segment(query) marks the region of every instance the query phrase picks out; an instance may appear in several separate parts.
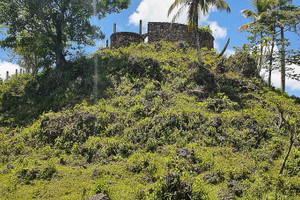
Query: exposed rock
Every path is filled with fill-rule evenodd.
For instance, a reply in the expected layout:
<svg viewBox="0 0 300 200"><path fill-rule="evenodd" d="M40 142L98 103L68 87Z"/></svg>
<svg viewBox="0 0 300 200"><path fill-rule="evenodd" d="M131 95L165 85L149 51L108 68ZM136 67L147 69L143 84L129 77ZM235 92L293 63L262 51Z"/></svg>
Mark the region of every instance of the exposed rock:
<svg viewBox="0 0 300 200"><path fill-rule="evenodd" d="M185 52L187 48L187 45L185 43L181 42L179 43L178 44L178 48L183 50Z"/></svg>
<svg viewBox="0 0 300 200"><path fill-rule="evenodd" d="M199 99L207 97L207 95L206 88L203 86L198 86L198 87L188 91L190 95L191 94L192 94L198 97Z"/></svg>
<svg viewBox="0 0 300 200"><path fill-rule="evenodd" d="M187 183L181 180L180 179L179 175L174 174L176 173L171 172L169 173L163 177L165 181L164 189L162 189L168 193L168 197L173 200L180 200L185 199L187 200L192 198L190 198L192 195L192 184Z"/></svg>
<svg viewBox="0 0 300 200"><path fill-rule="evenodd" d="M182 149L178 149L178 154L179 158L189 159L194 157L194 150Z"/></svg>
<svg viewBox="0 0 300 200"><path fill-rule="evenodd" d="M10 170L15 168L16 167L12 164L7 164L7 169L9 169Z"/></svg>
<svg viewBox="0 0 300 200"><path fill-rule="evenodd" d="M216 68L217 73L223 74L224 73L228 71L228 70L224 64L223 65L224 60L221 60L218 64Z"/></svg>
<svg viewBox="0 0 300 200"><path fill-rule="evenodd" d="M162 47L161 43L157 42L156 44L155 42L155 48L157 51L161 51Z"/></svg>
<svg viewBox="0 0 300 200"><path fill-rule="evenodd" d="M216 117L214 117L211 121L210 125L213 127L217 128L221 126L222 124L222 119L218 116Z"/></svg>
<svg viewBox="0 0 300 200"><path fill-rule="evenodd" d="M107 195L103 194L97 194L95 195L94 195L91 197L86 200L109 200L110 199Z"/></svg>
<svg viewBox="0 0 300 200"><path fill-rule="evenodd" d="M219 172L212 172L203 176L203 180L206 181L211 184L217 184L223 182L225 179L223 173Z"/></svg>
<svg viewBox="0 0 300 200"><path fill-rule="evenodd" d="M208 87L213 88L215 87L215 77L213 73L211 72L206 68L202 66L199 66L197 62L198 68L198 70L193 73L193 78L195 82L199 85L203 85Z"/></svg>
<svg viewBox="0 0 300 200"><path fill-rule="evenodd" d="M242 74L246 77L248 78L253 77L258 77L257 64L255 60L249 55L245 53L240 53L230 57L228 61L228 66L229 66L234 69L233 70Z"/></svg>
<svg viewBox="0 0 300 200"><path fill-rule="evenodd" d="M227 184L228 190L229 190L231 194L232 192L235 196L242 197L243 192L245 189L244 187L240 182L232 180L233 181L228 182Z"/></svg>

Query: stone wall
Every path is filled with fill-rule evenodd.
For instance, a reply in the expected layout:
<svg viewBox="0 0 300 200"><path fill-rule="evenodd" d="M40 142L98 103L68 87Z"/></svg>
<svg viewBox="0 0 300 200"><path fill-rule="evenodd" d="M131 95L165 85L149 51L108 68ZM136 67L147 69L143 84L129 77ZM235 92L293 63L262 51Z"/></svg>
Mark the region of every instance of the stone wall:
<svg viewBox="0 0 300 200"><path fill-rule="evenodd" d="M148 39L149 43L158 42L162 40L170 42L176 42L183 41L187 43L192 47L196 48L196 42L195 35L193 32L189 32L187 26L188 25L174 23L156 22L149 22L148 25ZM200 44L201 48L206 46L209 50L214 48L214 38L210 33L204 32L200 32Z"/></svg>
<svg viewBox="0 0 300 200"><path fill-rule="evenodd" d="M132 44L138 44L144 42L144 38L140 35L136 33L132 32L116 32L118 33L113 33L110 38L111 42L111 46L112 48L127 47L131 45Z"/></svg>

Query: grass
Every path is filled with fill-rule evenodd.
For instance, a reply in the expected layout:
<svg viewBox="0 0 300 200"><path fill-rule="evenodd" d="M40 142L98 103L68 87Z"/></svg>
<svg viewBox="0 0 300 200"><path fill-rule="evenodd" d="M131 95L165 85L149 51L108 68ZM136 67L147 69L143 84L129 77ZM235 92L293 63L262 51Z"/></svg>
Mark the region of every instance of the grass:
<svg viewBox="0 0 300 200"><path fill-rule="evenodd" d="M251 55L235 55L231 58L218 58L214 52L203 50L204 64L208 70L200 69L195 62L196 50L189 48L181 49L175 44L161 42L163 50L156 50L153 44L142 44L126 48L98 50L91 58L80 58L68 68L55 68L34 76L27 74L23 77L15 77L11 80L0 85L0 125L0 199L86 199L96 193L104 193L112 199L199 199L298 199L300 195L300 182L299 178L300 158L299 140L296 139L283 174L279 175L279 170L289 144L289 137L295 127L299 135L299 104L293 99L270 88L256 76L252 66L255 60L251 60ZM223 59L225 71L219 73L217 64ZM54 80L58 82L56 87L50 88L46 85ZM57 80L55 76L59 72L63 78Z"/></svg>

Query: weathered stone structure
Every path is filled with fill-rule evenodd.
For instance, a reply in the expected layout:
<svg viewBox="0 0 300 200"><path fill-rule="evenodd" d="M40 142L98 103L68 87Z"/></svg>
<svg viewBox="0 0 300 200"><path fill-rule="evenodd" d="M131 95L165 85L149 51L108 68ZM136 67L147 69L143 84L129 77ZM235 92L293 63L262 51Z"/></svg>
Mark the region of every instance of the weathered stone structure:
<svg viewBox="0 0 300 200"><path fill-rule="evenodd" d="M112 48L127 47L131 45L132 44L138 44L144 42L144 38L139 34L131 32L116 32L118 33L113 33L110 38L111 40L111 46Z"/></svg>
<svg viewBox="0 0 300 200"><path fill-rule="evenodd" d="M149 43L158 42L162 40L170 42L177 42L181 41L185 42L191 46L192 47L196 48L196 41L194 32L189 32L187 26L188 25L174 23L156 22L149 22L148 25L148 41ZM214 38L210 33L206 32L200 32L199 36L200 40L200 44L201 48L206 46L209 50L214 48Z"/></svg>
<svg viewBox="0 0 300 200"><path fill-rule="evenodd" d="M148 42L151 43L158 42L162 40L169 42L181 42L179 41L186 42L190 47L196 48L196 41L194 32L189 32L187 26L188 25L174 23L158 22L148 22L148 32L149 33L142 35L141 30L141 26L140 29L140 34L131 32L116 32L116 25L114 25L114 32L111 36L111 48L127 47L134 43L134 44L138 44L144 42L145 37L148 37ZM214 48L214 37L210 33L206 32L200 32L199 36L200 40L200 44L201 48L206 46L209 50ZM140 26L142 23L140 21Z"/></svg>

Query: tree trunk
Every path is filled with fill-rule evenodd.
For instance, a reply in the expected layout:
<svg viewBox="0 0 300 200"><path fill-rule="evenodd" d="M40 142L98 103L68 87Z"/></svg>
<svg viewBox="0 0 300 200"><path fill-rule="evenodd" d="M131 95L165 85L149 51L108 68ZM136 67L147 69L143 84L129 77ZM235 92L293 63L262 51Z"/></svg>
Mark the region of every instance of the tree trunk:
<svg viewBox="0 0 300 200"><path fill-rule="evenodd" d="M273 68L272 70L273 61L273 57L275 42L275 25L274 23L273 31L274 31L273 33L271 46L271 50L269 60L270 60L269 67L269 76L268 85L271 86L271 76L272 72Z"/></svg>
<svg viewBox="0 0 300 200"><path fill-rule="evenodd" d="M223 55L225 52L228 46L230 41L230 37L229 37L224 47L221 52L218 56L218 58L222 56L223 56Z"/></svg>
<svg viewBox="0 0 300 200"><path fill-rule="evenodd" d="M284 32L284 28L282 24L281 31L281 51L280 49L281 53L281 91L284 92L285 92L285 69L286 71L285 66L285 46L284 41L285 43Z"/></svg>
<svg viewBox="0 0 300 200"><path fill-rule="evenodd" d="M294 136L296 133L296 131L297 129L295 124L295 133L291 132L294 130L291 130L290 143L287 153L285 157L281 166L281 168L279 172L279 174L282 174L284 168L288 158L294 142Z"/></svg>
<svg viewBox="0 0 300 200"><path fill-rule="evenodd" d="M263 40L261 40L260 50L260 56L259 63L259 67L258 71L260 72L262 67L262 63L263 53ZM263 35L263 34L264 33L260 32L261 39L262 39Z"/></svg>
<svg viewBox="0 0 300 200"><path fill-rule="evenodd" d="M271 86L271 79L272 69L272 65L270 64L269 68L268 81L268 85ZM270 61L270 63L271 63L271 62Z"/></svg>
<svg viewBox="0 0 300 200"><path fill-rule="evenodd" d="M66 60L64 54L63 56L63 51L62 49L58 49L55 53L56 57L56 66L62 66L66 64Z"/></svg>
<svg viewBox="0 0 300 200"><path fill-rule="evenodd" d="M64 12L63 8L60 14L60 18L57 20L56 25L56 48L55 52L56 60L56 65L58 66L62 66L66 64L66 62L64 54L63 34L65 20L64 15L65 10Z"/></svg>
<svg viewBox="0 0 300 200"><path fill-rule="evenodd" d="M200 44L199 31L198 27L196 28L195 29L195 34L196 40L197 50L198 62L199 66L203 66L201 54L201 48Z"/></svg>

